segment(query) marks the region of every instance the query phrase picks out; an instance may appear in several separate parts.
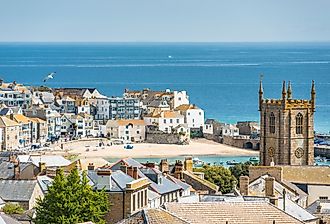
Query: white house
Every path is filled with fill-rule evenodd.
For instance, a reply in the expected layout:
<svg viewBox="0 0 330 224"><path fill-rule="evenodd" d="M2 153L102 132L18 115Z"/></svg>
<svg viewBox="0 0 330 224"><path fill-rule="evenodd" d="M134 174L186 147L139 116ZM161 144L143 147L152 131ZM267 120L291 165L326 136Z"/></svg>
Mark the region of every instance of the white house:
<svg viewBox="0 0 330 224"><path fill-rule="evenodd" d="M173 92L174 96L173 103L173 108L175 108L181 105L185 104L189 104L189 96L188 96L186 91L175 91Z"/></svg>
<svg viewBox="0 0 330 224"><path fill-rule="evenodd" d="M185 119L185 123L187 123L189 128L194 129L198 129L203 128L204 124L204 110L201 109L194 105L190 104L183 104L179 106L174 109L179 112L183 115Z"/></svg>
<svg viewBox="0 0 330 224"><path fill-rule="evenodd" d="M125 141L132 142L143 142L145 139L145 122L142 120L131 119L133 120L108 120L107 125L106 123L107 136L111 138L117 139L121 139Z"/></svg>
<svg viewBox="0 0 330 224"><path fill-rule="evenodd" d="M176 111L162 111L157 114L153 113L153 114L146 115L144 118L146 125L153 125L158 126L159 130L169 133L171 133L177 126L186 124L185 123L184 118L185 117Z"/></svg>

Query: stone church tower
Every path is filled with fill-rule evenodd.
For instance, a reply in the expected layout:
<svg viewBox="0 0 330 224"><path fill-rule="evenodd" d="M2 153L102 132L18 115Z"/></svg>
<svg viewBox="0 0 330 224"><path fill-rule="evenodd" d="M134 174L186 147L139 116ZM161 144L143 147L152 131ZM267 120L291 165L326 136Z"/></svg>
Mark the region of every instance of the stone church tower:
<svg viewBox="0 0 330 224"><path fill-rule="evenodd" d="M260 127L260 164L266 166L273 164L278 165L314 165L314 123L315 101L316 95L314 81L312 82L311 95L311 100L293 99L292 96L292 89L290 81L287 88L286 87L285 81L283 82L282 95L282 99L264 99L262 81L260 81L259 94Z"/></svg>

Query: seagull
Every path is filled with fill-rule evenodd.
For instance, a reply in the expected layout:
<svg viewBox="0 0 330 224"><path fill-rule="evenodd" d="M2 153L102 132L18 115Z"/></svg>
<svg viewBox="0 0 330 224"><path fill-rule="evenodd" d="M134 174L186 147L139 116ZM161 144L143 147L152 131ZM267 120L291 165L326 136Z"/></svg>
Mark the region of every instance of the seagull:
<svg viewBox="0 0 330 224"><path fill-rule="evenodd" d="M57 72L51 72L53 73L49 73L44 79L43 82L45 82L49 80L50 79L54 79L54 77L56 73Z"/></svg>

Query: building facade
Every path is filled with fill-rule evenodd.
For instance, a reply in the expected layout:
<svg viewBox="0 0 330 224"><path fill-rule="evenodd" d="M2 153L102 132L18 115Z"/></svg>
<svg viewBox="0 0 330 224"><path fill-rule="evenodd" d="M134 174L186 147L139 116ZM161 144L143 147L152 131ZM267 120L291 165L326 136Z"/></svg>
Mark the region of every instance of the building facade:
<svg viewBox="0 0 330 224"><path fill-rule="evenodd" d="M136 98L129 98L111 97L113 98L109 98L110 108L109 113L110 111L110 119L140 119L141 113L140 100Z"/></svg>
<svg viewBox="0 0 330 224"><path fill-rule="evenodd" d="M261 165L269 165L273 164L278 165L314 165L314 123L315 101L316 94L314 82L313 80L311 91L311 99L307 100L301 99L292 99L292 90L290 82L287 89L285 82L283 82L282 93L282 99L264 99L262 83L260 80L259 95L259 104L261 131L260 132L260 161Z"/></svg>

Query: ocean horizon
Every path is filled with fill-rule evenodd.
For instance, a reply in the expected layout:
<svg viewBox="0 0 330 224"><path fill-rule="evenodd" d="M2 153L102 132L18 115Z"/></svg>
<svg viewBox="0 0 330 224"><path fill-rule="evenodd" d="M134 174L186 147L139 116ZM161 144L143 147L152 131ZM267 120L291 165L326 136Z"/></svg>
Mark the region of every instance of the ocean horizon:
<svg viewBox="0 0 330 224"><path fill-rule="evenodd" d="M29 85L45 85L42 81L46 74L57 71L55 79L45 84L50 87L94 87L99 89L102 94L109 96L121 96L126 88L131 89L140 89L147 88L159 90L187 90L190 97L190 101L205 110L205 118L214 118L223 122L232 123L244 120L252 120L259 121L258 102L258 89L260 74L263 74L264 92L265 98L281 98L282 80L291 81L293 86L293 97L300 99L309 99L312 79L316 82L316 96L315 131L329 133L330 129L330 43L293 42L233 43L165 43L159 42L147 43L143 42L125 43L48 43L0 43L0 77L9 82L14 80Z"/></svg>

